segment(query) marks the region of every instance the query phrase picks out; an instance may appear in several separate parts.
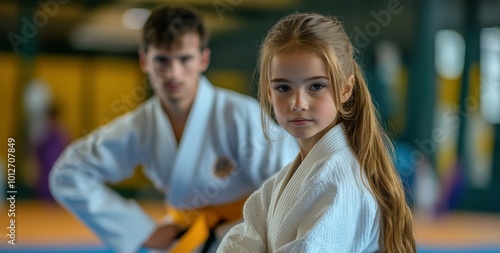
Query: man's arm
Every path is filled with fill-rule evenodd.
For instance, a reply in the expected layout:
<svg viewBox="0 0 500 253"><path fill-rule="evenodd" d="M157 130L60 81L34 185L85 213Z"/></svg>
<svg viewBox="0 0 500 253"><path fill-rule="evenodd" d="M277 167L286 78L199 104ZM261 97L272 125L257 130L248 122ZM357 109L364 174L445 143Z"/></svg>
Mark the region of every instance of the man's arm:
<svg viewBox="0 0 500 253"><path fill-rule="evenodd" d="M96 130L86 137L74 143L65 150L52 169L49 180L51 191L55 199L69 210L93 230L106 245L117 252L130 253L137 252L156 227L156 223L149 217L135 201L125 199L105 184L111 182L118 182L130 176L135 168L140 162L139 134L137 130L141 128L139 120L134 121L127 117L122 117L109 125Z"/></svg>
<svg viewBox="0 0 500 253"><path fill-rule="evenodd" d="M157 227L153 234L148 238L144 244L145 247L151 249L167 249L175 240L178 235L183 229L179 226L173 223L166 223Z"/></svg>

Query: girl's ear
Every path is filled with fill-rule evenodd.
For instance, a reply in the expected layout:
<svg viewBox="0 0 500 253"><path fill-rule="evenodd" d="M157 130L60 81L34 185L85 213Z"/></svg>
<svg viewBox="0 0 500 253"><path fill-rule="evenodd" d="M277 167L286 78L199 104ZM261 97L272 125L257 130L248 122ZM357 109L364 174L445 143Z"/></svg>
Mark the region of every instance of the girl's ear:
<svg viewBox="0 0 500 253"><path fill-rule="evenodd" d="M353 75L351 75L344 84L342 88L341 99L340 99L342 104L349 100L350 96L351 97L355 81L355 79Z"/></svg>
<svg viewBox="0 0 500 253"><path fill-rule="evenodd" d="M267 90L267 97L270 104L272 105L272 96L270 87L268 85Z"/></svg>

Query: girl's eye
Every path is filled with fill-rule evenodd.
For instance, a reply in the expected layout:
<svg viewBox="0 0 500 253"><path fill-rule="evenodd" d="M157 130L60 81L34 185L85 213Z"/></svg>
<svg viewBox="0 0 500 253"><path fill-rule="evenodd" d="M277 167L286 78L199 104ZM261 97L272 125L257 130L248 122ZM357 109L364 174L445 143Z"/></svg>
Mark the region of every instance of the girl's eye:
<svg viewBox="0 0 500 253"><path fill-rule="evenodd" d="M313 84L312 86L311 84L310 90L316 91L320 90L325 87L323 84Z"/></svg>
<svg viewBox="0 0 500 253"><path fill-rule="evenodd" d="M277 85L274 89L278 91L279 92L285 92L290 90L290 88L286 85Z"/></svg>

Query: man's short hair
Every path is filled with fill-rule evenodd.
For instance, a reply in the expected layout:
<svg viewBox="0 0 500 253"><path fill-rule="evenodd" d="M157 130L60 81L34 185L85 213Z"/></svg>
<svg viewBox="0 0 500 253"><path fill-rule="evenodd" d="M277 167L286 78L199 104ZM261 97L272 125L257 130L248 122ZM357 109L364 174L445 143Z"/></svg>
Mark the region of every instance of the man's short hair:
<svg viewBox="0 0 500 253"><path fill-rule="evenodd" d="M188 33L195 33L199 35L201 49L208 47L208 32L201 16L196 10L186 7L179 7L163 6L153 10L153 11L143 27L142 36L142 45L146 51L151 44L157 47L161 47L165 46L170 47L182 36Z"/></svg>

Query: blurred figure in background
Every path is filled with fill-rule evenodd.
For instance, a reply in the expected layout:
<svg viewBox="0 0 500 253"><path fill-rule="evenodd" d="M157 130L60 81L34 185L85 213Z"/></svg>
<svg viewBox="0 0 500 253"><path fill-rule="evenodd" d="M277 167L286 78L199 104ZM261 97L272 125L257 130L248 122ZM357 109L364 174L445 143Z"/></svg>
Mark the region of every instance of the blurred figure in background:
<svg viewBox="0 0 500 253"><path fill-rule="evenodd" d="M261 126L259 103L253 98L213 86L202 73L207 69L210 61L207 30L200 16L191 9L175 7L160 7L153 12L144 26L142 46L139 50L140 63L143 71L149 77L155 96L130 113L124 115L72 144L63 154L52 170L50 180L52 193L56 199L84 222L115 252L126 253L136 252L143 248L175 252L210 251L218 247L215 228L240 221L245 199L268 178L293 159L298 150L296 143L290 139L271 145L266 141ZM105 184L120 182L130 177L137 165L143 165L146 175L160 191L166 194L165 201L169 207L164 222L159 224L149 217L135 201L128 201ZM280 128L276 128L272 137L285 136ZM176 238L181 238L173 245Z"/></svg>
<svg viewBox="0 0 500 253"><path fill-rule="evenodd" d="M50 171L59 156L68 144L68 139L67 135L59 121L59 114L58 109L54 106L52 106L46 114L47 115L44 132L37 140L30 145L32 158L37 169L36 177L34 181L35 196L40 199L48 200L52 200L52 196L49 189L48 179Z"/></svg>
<svg viewBox="0 0 500 253"><path fill-rule="evenodd" d="M27 85L24 94L24 104L26 112L27 132L27 155L22 177L28 188L32 189L34 195L37 199L52 200L52 196L49 189L48 180L49 173L53 165L68 143L68 138L66 133L59 121L59 114L58 109L53 101L50 89L44 81L40 80L34 80Z"/></svg>
<svg viewBox="0 0 500 253"><path fill-rule="evenodd" d="M435 171L427 157L415 147L405 142L395 142L395 165L403 184L407 201L418 217L427 218L433 218L436 214L438 206L438 198L442 191ZM416 161L415 157L420 157L420 160Z"/></svg>

